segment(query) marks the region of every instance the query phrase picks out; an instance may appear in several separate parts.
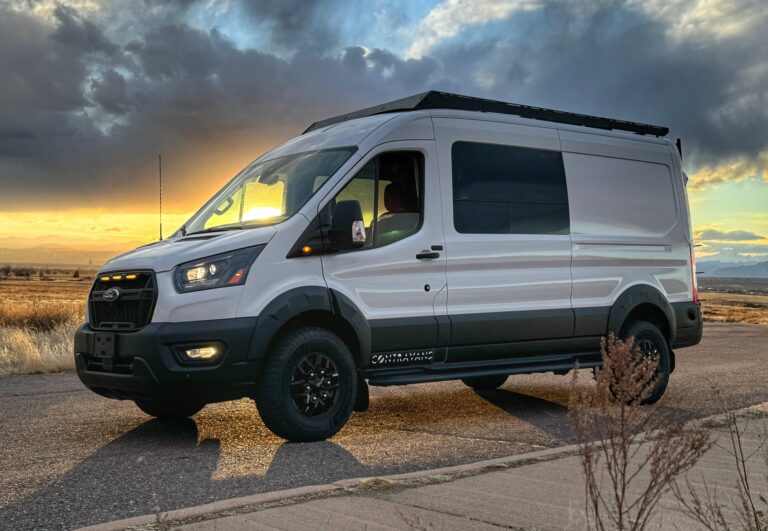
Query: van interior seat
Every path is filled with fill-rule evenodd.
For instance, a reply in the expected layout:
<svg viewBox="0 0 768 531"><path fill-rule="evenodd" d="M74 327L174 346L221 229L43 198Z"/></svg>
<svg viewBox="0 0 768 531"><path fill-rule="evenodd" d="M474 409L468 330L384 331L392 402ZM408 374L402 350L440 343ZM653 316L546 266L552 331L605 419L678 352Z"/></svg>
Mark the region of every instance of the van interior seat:
<svg viewBox="0 0 768 531"><path fill-rule="evenodd" d="M418 227L420 218L418 197L415 189L409 190L403 182L391 182L384 190L384 206L388 211L378 217L377 224L377 230L378 236L385 239L390 235L396 238L403 233L414 232Z"/></svg>

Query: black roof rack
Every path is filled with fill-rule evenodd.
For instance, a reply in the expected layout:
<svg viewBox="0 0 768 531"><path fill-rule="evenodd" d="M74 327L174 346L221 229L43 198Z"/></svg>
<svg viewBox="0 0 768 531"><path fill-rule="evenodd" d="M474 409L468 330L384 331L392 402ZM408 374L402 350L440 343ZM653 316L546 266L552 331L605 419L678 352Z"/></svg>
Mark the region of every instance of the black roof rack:
<svg viewBox="0 0 768 531"><path fill-rule="evenodd" d="M429 91L390 102L315 122L306 129L305 133L327 126L358 118L386 113L434 109L449 109L507 114L532 119L611 130L621 130L643 135L664 136L668 134L669 129L665 127L548 109L435 91Z"/></svg>

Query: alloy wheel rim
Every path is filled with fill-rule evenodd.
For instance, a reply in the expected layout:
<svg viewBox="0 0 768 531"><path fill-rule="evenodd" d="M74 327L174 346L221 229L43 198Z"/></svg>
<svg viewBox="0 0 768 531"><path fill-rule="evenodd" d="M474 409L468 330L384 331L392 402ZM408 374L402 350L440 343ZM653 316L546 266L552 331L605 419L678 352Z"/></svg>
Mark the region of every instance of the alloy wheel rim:
<svg viewBox="0 0 768 531"><path fill-rule="evenodd" d="M292 376L290 387L292 400L299 412L308 417L313 417L321 415L331 410L337 401L339 393L339 375L337 367L329 357L319 352L315 352L304 355L298 362Z"/></svg>
<svg viewBox="0 0 768 531"><path fill-rule="evenodd" d="M660 355L659 350L653 341L649 339L643 339L638 342L638 347L640 351L646 358L653 359L658 359Z"/></svg>

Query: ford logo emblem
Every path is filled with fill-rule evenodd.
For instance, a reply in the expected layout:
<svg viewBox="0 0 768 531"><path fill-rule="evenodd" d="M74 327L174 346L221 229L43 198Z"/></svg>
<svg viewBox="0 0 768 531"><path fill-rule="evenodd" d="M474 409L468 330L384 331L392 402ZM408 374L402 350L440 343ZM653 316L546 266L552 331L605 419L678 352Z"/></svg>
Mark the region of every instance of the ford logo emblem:
<svg viewBox="0 0 768 531"><path fill-rule="evenodd" d="M113 287L108 289L104 292L102 296L104 301L113 302L119 299L121 293L118 288Z"/></svg>

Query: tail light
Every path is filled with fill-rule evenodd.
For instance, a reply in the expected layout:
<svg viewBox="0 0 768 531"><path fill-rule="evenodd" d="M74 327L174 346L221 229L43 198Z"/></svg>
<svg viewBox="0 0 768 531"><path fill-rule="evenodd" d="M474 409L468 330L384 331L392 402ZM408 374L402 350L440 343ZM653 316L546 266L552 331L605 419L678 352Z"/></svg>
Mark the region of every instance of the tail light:
<svg viewBox="0 0 768 531"><path fill-rule="evenodd" d="M690 247L690 261L691 267L692 283L693 301L695 304L699 304L698 283L697 284L696 268L694 247L692 244Z"/></svg>

